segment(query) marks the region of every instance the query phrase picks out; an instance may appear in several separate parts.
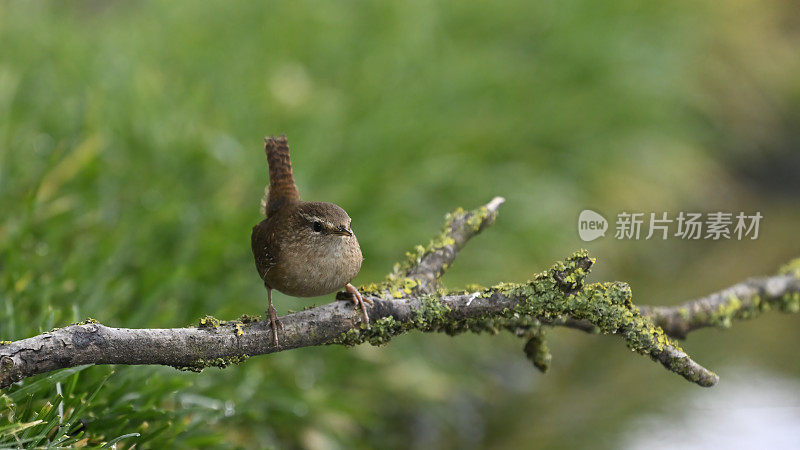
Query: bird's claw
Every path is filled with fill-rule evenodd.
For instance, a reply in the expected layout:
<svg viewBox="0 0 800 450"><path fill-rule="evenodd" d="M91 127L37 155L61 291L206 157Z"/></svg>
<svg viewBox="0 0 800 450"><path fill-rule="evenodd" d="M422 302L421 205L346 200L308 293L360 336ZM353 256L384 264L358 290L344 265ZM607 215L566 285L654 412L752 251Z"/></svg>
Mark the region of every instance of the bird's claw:
<svg viewBox="0 0 800 450"><path fill-rule="evenodd" d="M345 287L346 291L351 294L351 301L356 305L360 306L363 314L365 324L369 325L370 321L366 308L365 303L371 306L374 304L373 300L368 298L364 298L356 288L352 284L348 283Z"/></svg>

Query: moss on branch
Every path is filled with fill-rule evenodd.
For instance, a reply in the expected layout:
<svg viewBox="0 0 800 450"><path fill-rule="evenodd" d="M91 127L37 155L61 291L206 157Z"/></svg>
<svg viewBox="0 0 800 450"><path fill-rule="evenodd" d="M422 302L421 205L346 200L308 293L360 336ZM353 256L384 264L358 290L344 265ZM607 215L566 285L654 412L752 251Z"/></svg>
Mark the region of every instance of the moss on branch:
<svg viewBox="0 0 800 450"><path fill-rule="evenodd" d="M525 352L538 369L547 370L550 358L540 320L550 323L558 323L566 318L589 321L600 333L620 335L631 350L663 363L662 356L668 346L681 351L680 347L649 319L641 314L632 301L631 289L626 283L616 282L586 284L585 279L594 261L584 249L524 283L503 283L472 293L471 296L497 301L514 300L505 308L479 317L459 318L446 303L450 294L442 291L423 297L411 320L401 321L391 316L376 320L371 326L351 329L337 337L333 343L351 346L367 342L373 345L384 345L395 336L414 330L426 332L444 332L451 335L467 332L496 332L506 329L526 339ZM678 369L683 360L666 362Z"/></svg>

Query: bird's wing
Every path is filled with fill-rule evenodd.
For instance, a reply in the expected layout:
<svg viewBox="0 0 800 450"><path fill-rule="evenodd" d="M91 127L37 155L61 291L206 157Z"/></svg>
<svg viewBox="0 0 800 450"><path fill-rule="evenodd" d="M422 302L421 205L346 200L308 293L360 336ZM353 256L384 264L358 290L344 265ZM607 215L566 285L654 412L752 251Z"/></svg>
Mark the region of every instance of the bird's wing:
<svg viewBox="0 0 800 450"><path fill-rule="evenodd" d="M251 246L254 257L257 270L263 280L269 271L276 263L277 249L274 245L270 244L270 240L267 238L265 220L254 227L251 236Z"/></svg>

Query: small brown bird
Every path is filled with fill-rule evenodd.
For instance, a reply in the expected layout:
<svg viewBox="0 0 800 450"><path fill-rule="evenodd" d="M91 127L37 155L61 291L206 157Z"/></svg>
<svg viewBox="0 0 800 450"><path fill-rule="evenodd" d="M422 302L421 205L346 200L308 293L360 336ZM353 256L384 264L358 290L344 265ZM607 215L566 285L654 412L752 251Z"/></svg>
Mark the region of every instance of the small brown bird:
<svg viewBox="0 0 800 450"><path fill-rule="evenodd" d="M265 149L268 162L270 183L262 205L262 211L267 217L252 229L251 244L257 270L267 290L269 305L267 312L273 333L273 343L278 346L278 328L282 326L272 302L271 292L273 288L285 294L297 297L310 297L328 294L344 287L351 296L352 301L362 309L365 322L370 323L364 302L372 305L372 301L363 297L350 282L358 274L363 259L357 239L351 228L351 219L342 208L332 203L301 201L293 176L286 136L265 138Z"/></svg>

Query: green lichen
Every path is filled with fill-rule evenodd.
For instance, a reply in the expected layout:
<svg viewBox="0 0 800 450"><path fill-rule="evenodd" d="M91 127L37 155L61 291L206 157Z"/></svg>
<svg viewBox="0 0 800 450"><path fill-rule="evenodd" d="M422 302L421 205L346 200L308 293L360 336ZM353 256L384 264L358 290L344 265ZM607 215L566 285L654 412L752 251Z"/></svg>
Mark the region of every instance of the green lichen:
<svg viewBox="0 0 800 450"><path fill-rule="evenodd" d="M341 334L337 337L333 339L332 344L338 344L343 345L349 347L361 344L365 341L365 334L362 334L363 329L357 329L353 328ZM379 326L385 322L378 323L386 318L382 318L374 321L371 328L376 328L374 327Z"/></svg>
<svg viewBox="0 0 800 450"><path fill-rule="evenodd" d="M473 232L478 232L487 219L490 214L485 206L469 212L465 212L462 208L458 208L445 216L445 223L439 234L430 241L427 246L417 245L410 251L406 253L405 261L395 264L393 273L388 276L387 280L395 289L390 293L397 298L397 293L403 291L404 287L398 286L398 282L402 282L411 268L419 264L423 257L445 247L454 245L455 241L451 235L453 231L455 222L465 220L467 225L471 228Z"/></svg>
<svg viewBox="0 0 800 450"><path fill-rule="evenodd" d="M795 313L800 312L800 293L795 292L785 294L776 300L777 306L781 311L786 312ZM784 275L791 275L796 278L800 278L800 258L796 258L779 269L779 274Z"/></svg>
<svg viewBox="0 0 800 450"><path fill-rule="evenodd" d="M382 297L402 298L414 293L415 289L419 284L414 278L409 277L410 271L420 263L424 257L437 251L454 245L455 241L451 235L454 229L461 226L455 223L464 220L476 233L486 221L490 214L486 206L466 213L461 207L446 215L445 224L439 234L430 241L427 246L417 245L405 255L405 260L395 264L392 271L383 282L366 284L359 287L359 291L364 294ZM444 263L441 272L447 269L448 265Z"/></svg>
<svg viewBox="0 0 800 450"><path fill-rule="evenodd" d="M464 292L481 292L486 290L487 288L481 285L476 283L465 285Z"/></svg>
<svg viewBox="0 0 800 450"><path fill-rule="evenodd" d="M12 343L12 341L5 340L1 340L3 341L0 341L0 346L8 345Z"/></svg>
<svg viewBox="0 0 800 450"><path fill-rule="evenodd" d="M234 333L237 335L235 336L240 336L244 335L243 324L240 322L236 322L234 325Z"/></svg>
<svg viewBox="0 0 800 450"><path fill-rule="evenodd" d="M796 258L783 266L779 270L779 275L792 275L797 278L800 278L800 258Z"/></svg>
<svg viewBox="0 0 800 450"><path fill-rule="evenodd" d="M674 342L668 339L662 330L640 314L637 308L631 303L631 290L627 284L618 282L606 283L597 283L588 285L577 291L559 295L558 291L559 285L582 283L582 278L558 277L550 276L550 280L540 277L526 284L510 288L504 293L508 296L525 297L525 301L520 303L513 308L514 313L523 316L540 317L546 321L557 320L563 316L590 322L605 334L621 334L631 349L639 353L653 357L661 353L666 345L670 344L677 347ZM573 267L574 259L563 268L568 271ZM561 267L555 267L555 273L561 273Z"/></svg>
<svg viewBox="0 0 800 450"><path fill-rule="evenodd" d="M405 277L397 277L383 287L383 291L388 291L393 298L401 298L405 295L411 295L414 287L418 285L417 281L411 278Z"/></svg>
<svg viewBox="0 0 800 450"><path fill-rule="evenodd" d="M529 338L525 346L524 351L529 360L533 363L535 367L543 373L547 372L550 366L552 356L547 345L545 338L545 330L540 326L535 326L523 335Z"/></svg>
<svg viewBox="0 0 800 450"><path fill-rule="evenodd" d="M216 367L223 369L231 365L237 365L242 363L248 359L250 355L244 354L240 355L235 355L217 358L208 360L200 358L185 366L176 366L175 368L179 370L185 371L200 372L208 367Z"/></svg>
<svg viewBox="0 0 800 450"><path fill-rule="evenodd" d="M352 346L367 342L372 345L379 346L388 343L393 337L414 329L425 331L439 331L449 323L447 318L450 308L442 304L437 296L429 295L421 299L421 306L415 312L412 320L404 322L399 321L392 316L383 317L372 322L371 326L355 329L351 329L335 338L331 343Z"/></svg>
<svg viewBox="0 0 800 450"><path fill-rule="evenodd" d="M800 311L800 292L793 292L783 295L778 301L779 306L782 312L796 313Z"/></svg>
<svg viewBox="0 0 800 450"><path fill-rule="evenodd" d="M85 320L80 322L75 323L75 325L98 324L99 322L93 318L89 317Z"/></svg>
<svg viewBox="0 0 800 450"><path fill-rule="evenodd" d="M742 312L742 302L739 298L732 294L728 298L726 302L722 303L717 309L713 311L705 317L705 320L712 325L721 328L731 328L733 318L739 314L736 314ZM754 311L747 311L748 315L754 313Z"/></svg>
<svg viewBox="0 0 800 450"><path fill-rule="evenodd" d="M243 314L236 320L239 322L243 324L254 323L260 322L261 320L261 316L257 315L253 315Z"/></svg>
<svg viewBox="0 0 800 450"><path fill-rule="evenodd" d="M235 334L238 336L244 335L244 326L251 323L256 323L261 321L261 316L255 315L244 314L235 320L229 321L224 321L213 316L207 315L199 320L197 327L203 329L218 329L221 327L232 326Z"/></svg>
<svg viewBox="0 0 800 450"><path fill-rule="evenodd" d="M405 276L400 276L396 274L390 274L385 281L376 283L374 282L359 286L359 292L366 295L382 297L388 295L394 298L400 298L413 293L413 289L418 285L417 281L412 278ZM337 299L343 300L350 298L350 294L340 293L343 295L337 295Z"/></svg>
<svg viewBox="0 0 800 450"><path fill-rule="evenodd" d="M82 321L71 324L70 326L77 325L98 324L99 324L99 322L93 318L89 317L88 318ZM56 328L52 328L49 332L51 333L56 331L62 328L63 327L54 327Z"/></svg>
<svg viewBox="0 0 800 450"><path fill-rule="evenodd" d="M466 222L474 232L480 231L480 227L484 224L489 214L488 208L486 206L482 206L482 207L474 211L467 220Z"/></svg>
<svg viewBox="0 0 800 450"><path fill-rule="evenodd" d="M215 317L208 315L200 319L198 324L198 328L219 328L223 322Z"/></svg>
<svg viewBox="0 0 800 450"><path fill-rule="evenodd" d="M740 320L753 319L762 313L774 309L787 313L795 313L800 312L800 292L788 292L782 295L773 297L756 295L743 299L731 294L727 299L712 310L698 308L690 312L685 308L680 308L679 313L683 319L689 322L691 328L706 326L715 326L721 328L729 328L734 320ZM780 269L779 273L783 275L792 275L800 277L800 259L795 259Z"/></svg>
<svg viewBox="0 0 800 450"><path fill-rule="evenodd" d="M387 316L374 321L369 328L352 329L338 337L334 342L335 343L347 346L351 346L360 344L364 342L368 342L372 345L377 346L385 345L395 336L408 330L408 325L398 321L393 316Z"/></svg>
<svg viewBox="0 0 800 450"><path fill-rule="evenodd" d="M449 307L441 303L440 298L434 295L431 295L421 298L421 307L417 310L411 323L414 328L423 331L439 331L450 322L447 317L451 310Z"/></svg>

